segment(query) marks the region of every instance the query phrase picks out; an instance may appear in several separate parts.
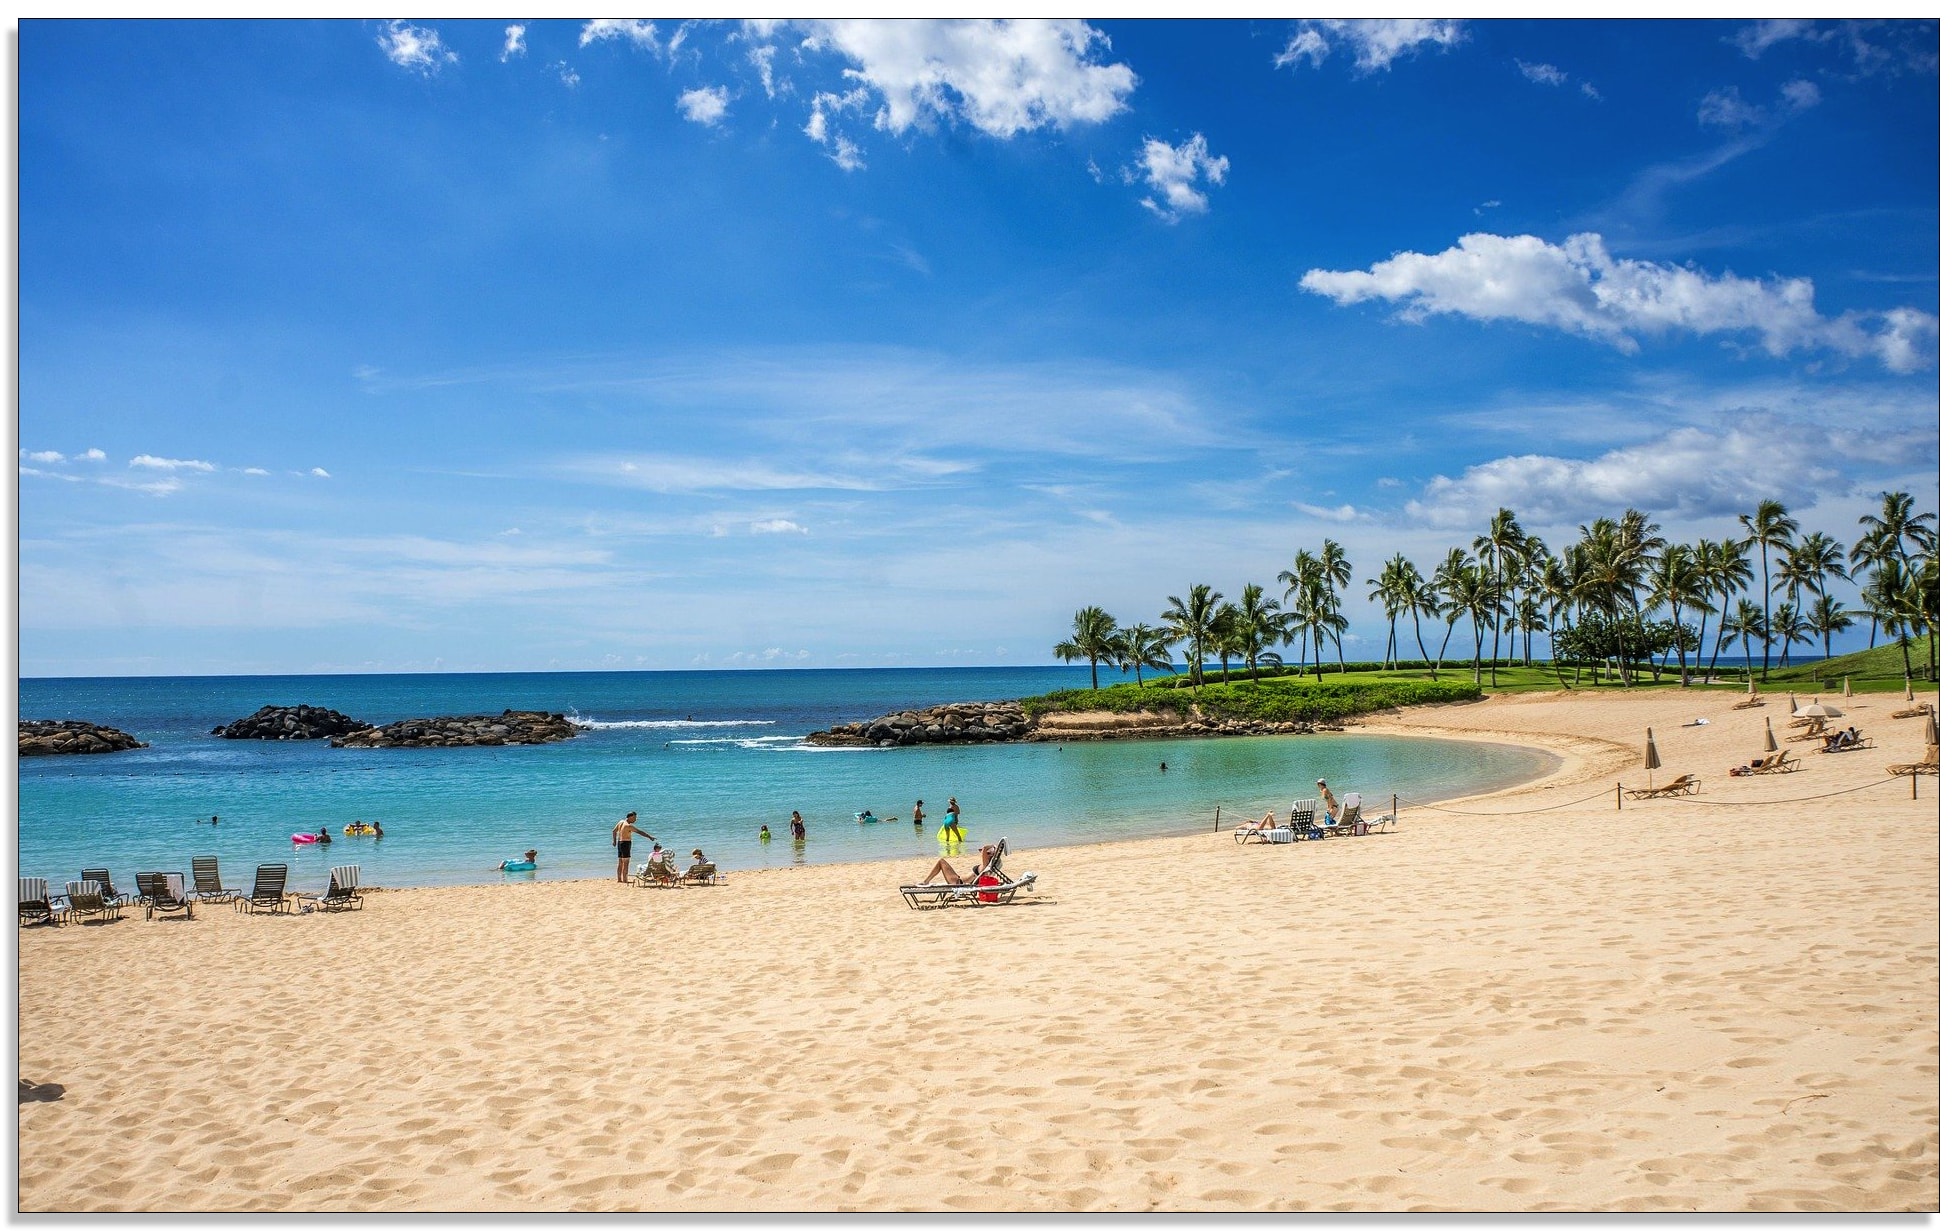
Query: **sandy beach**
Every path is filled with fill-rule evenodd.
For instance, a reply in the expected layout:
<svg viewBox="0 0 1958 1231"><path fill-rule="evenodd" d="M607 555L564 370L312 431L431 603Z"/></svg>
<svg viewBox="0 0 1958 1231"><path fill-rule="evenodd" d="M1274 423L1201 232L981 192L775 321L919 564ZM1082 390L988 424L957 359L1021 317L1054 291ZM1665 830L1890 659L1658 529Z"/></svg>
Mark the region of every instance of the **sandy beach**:
<svg viewBox="0 0 1958 1231"><path fill-rule="evenodd" d="M1730 692L1517 695L1369 719L1366 730L1527 742L1564 758L1551 777L1490 796L1404 811L1397 829L1370 836L1267 848L1216 834L1017 852L1011 868L1040 873L1036 894L1011 907L912 913L894 890L926 870L909 861L735 873L723 887L657 891L593 881L373 893L359 914L250 918L213 905L195 919L21 931L20 1076L61 1093L18 1107L22 1210L1532 1210L1930 1210L1938 1204L1938 783L1884 775L1923 753L1923 719L1891 720L1900 696L1831 698L1877 747L1836 756L1799 743L1800 773L1730 779L1727 767L1761 754L1765 714L1789 747L1785 694L1736 712ZM1639 786L1648 725L1670 776L1698 773L1704 795L1615 806L1614 783ZM1312 738L1301 740L1300 795L1310 791Z"/></svg>

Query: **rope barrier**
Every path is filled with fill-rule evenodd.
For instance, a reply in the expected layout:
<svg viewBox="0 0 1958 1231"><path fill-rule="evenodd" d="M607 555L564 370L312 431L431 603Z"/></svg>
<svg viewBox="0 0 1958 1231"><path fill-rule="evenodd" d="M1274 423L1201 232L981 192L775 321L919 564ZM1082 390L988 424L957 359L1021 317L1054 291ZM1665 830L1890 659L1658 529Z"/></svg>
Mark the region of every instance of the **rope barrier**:
<svg viewBox="0 0 1958 1231"><path fill-rule="evenodd" d="M1882 780L1833 792L1803 797L1769 800L1716 800L1685 796L1677 797L1679 801L1707 806L1727 806L1734 807L1763 806L1825 799L1883 786L1895 782L1895 778L1886 777Z"/></svg>
<svg viewBox="0 0 1958 1231"><path fill-rule="evenodd" d="M1401 809L1418 808L1462 816L1489 817L1527 815L1570 807L1612 794L1618 789L1615 782L1613 786L1593 795L1522 811L1474 812L1448 808L1433 804L1402 802Z"/></svg>

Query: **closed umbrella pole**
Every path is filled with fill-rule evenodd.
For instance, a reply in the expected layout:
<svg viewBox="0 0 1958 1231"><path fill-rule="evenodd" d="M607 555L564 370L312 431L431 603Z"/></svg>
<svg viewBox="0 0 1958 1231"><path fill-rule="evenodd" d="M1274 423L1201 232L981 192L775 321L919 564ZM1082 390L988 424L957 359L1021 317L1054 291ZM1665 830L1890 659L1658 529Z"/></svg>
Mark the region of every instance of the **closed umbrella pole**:
<svg viewBox="0 0 1958 1231"><path fill-rule="evenodd" d="M1772 729L1771 720L1764 716L1765 738L1765 750L1770 753L1778 751L1778 745Z"/></svg>
<svg viewBox="0 0 1958 1231"><path fill-rule="evenodd" d="M1652 771L1661 766L1661 762L1653 733L1653 729L1648 726L1644 762L1648 772L1648 789L1652 784Z"/></svg>
<svg viewBox="0 0 1958 1231"><path fill-rule="evenodd" d="M1851 681L1849 677L1845 675L1842 685L1842 695L1846 698L1853 696L1853 691Z"/></svg>
<svg viewBox="0 0 1958 1231"><path fill-rule="evenodd" d="M1791 714L1796 712L1799 707L1797 701L1795 694L1791 691L1788 698L1789 702L1789 710Z"/></svg>
<svg viewBox="0 0 1958 1231"><path fill-rule="evenodd" d="M1914 693L1910 679L1906 677L1905 701L1909 702L1915 702Z"/></svg>
<svg viewBox="0 0 1958 1231"><path fill-rule="evenodd" d="M1937 719L1935 712L1926 716L1925 737L1927 747L1935 747L1939 744Z"/></svg>

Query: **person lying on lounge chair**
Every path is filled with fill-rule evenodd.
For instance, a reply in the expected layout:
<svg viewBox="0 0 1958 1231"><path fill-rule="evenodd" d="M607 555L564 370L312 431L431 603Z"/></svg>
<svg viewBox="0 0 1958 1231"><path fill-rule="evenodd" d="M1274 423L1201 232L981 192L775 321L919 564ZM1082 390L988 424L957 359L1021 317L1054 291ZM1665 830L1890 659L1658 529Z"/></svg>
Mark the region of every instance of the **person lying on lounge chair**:
<svg viewBox="0 0 1958 1231"><path fill-rule="evenodd" d="M970 878L962 877L946 858L940 857L920 884L930 884L934 877L942 876L947 885L958 885L974 883L994 862L994 847L990 843L982 848L980 863L974 867ZM998 875L1005 877L1004 869L994 869Z"/></svg>

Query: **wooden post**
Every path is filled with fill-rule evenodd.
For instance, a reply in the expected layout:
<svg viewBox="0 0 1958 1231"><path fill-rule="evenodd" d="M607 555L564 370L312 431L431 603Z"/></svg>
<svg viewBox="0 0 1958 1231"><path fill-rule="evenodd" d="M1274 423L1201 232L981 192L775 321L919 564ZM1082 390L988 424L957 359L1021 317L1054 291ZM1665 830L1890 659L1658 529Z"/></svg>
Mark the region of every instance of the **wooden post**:
<svg viewBox="0 0 1958 1231"><path fill-rule="evenodd" d="M1217 805L1216 814L1213 820L1213 832L1220 832L1221 805Z"/></svg>
<svg viewBox="0 0 1958 1231"><path fill-rule="evenodd" d="M1616 784L1617 797L1616 806L1617 810L1622 811L1622 801L1623 795L1622 782Z"/></svg>
<svg viewBox="0 0 1958 1231"><path fill-rule="evenodd" d="M1914 771L1910 774L1911 784L1911 798L1914 800L1918 799L1918 774Z"/></svg>
<svg viewBox="0 0 1958 1231"><path fill-rule="evenodd" d="M1395 817L1397 824L1398 800L1397 792L1393 792L1391 797L1392 803L1390 815Z"/></svg>

